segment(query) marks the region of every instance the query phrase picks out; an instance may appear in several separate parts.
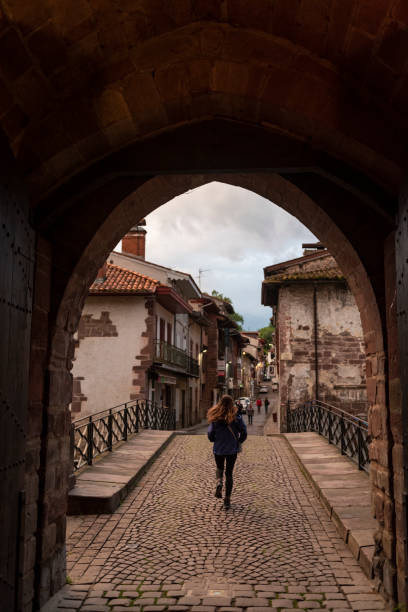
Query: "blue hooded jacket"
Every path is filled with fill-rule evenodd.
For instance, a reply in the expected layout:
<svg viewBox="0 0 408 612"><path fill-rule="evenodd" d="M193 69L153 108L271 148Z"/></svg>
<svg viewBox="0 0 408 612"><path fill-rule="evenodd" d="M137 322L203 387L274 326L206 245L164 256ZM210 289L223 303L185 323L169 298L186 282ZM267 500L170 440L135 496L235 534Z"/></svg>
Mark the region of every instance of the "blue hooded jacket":
<svg viewBox="0 0 408 612"><path fill-rule="evenodd" d="M232 434L225 420L216 421L211 423L208 428L208 437L211 442L214 442L213 450L214 454L221 455L230 455L238 453L238 442L243 443L247 437L247 431L246 426L241 416L237 414L235 419L230 426L236 437Z"/></svg>

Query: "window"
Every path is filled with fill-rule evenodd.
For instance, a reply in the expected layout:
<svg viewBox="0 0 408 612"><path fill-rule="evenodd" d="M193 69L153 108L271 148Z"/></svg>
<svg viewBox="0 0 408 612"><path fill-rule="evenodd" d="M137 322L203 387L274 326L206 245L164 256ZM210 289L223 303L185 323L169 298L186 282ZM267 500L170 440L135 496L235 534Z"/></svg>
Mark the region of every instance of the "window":
<svg viewBox="0 0 408 612"><path fill-rule="evenodd" d="M160 341L164 341L165 339L165 320L161 318L160 319Z"/></svg>
<svg viewBox="0 0 408 612"><path fill-rule="evenodd" d="M172 334L172 325L171 323L167 323L167 341L170 345L171 344L173 343Z"/></svg>

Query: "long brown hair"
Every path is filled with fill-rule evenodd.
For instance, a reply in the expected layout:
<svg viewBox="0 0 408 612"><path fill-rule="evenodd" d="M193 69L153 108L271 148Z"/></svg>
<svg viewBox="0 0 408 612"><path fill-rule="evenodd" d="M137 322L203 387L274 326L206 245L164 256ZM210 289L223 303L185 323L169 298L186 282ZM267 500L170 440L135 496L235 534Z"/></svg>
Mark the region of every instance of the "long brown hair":
<svg viewBox="0 0 408 612"><path fill-rule="evenodd" d="M207 414L207 418L210 423L219 420L223 420L230 424L234 421L237 412L237 408L234 404L233 399L230 395L223 395L218 403L209 409Z"/></svg>

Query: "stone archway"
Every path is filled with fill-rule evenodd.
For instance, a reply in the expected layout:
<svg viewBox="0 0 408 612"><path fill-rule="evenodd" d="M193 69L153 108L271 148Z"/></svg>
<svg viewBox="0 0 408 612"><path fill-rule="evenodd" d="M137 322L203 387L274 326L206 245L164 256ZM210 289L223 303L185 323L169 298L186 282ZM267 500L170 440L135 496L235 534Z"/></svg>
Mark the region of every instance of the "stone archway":
<svg viewBox="0 0 408 612"><path fill-rule="evenodd" d="M70 360L69 335L73 332L86 288L81 276L96 268L93 236L98 235L107 254L112 236L105 222L119 202L160 173L268 171L280 173L319 206L346 237L353 250L345 249L317 211L322 237L327 235L339 247L336 255L357 297L376 305L363 312L370 355L368 370L372 374L369 392L373 400L370 420L378 435L372 448L379 468L374 478L375 512L384 524L381 542L387 560L398 558L400 600L404 599L404 577L407 553L402 544L405 527L400 517L396 529L391 472L394 465L396 505L403 505L403 472L397 336L395 332L395 280L393 236L397 194L406 164L407 116L407 84L406 57L408 15L403 0L376 2L340 1L315 3L311 10L307 2L276 0L270 2L239 0L182 2L175 0L124 3L78 0L73 12L69 0L2 0L0 28L0 122L29 190L37 238L35 292L31 361L30 434L26 477L31 510L26 536L34 547L36 501L40 490L37 562L50 573L42 586L44 593L59 587L63 578L64 502L61 492L66 485L68 454L66 442L68 423L65 407L70 398L71 383L67 367ZM392 563L383 567L388 593L395 592ZM30 586L34 562L29 554L24 574ZM381 336L387 339L388 372L385 368ZM167 198L178 193L177 186L169 181ZM228 121L238 129L236 135L219 124ZM51 359L48 338L51 329L53 338ZM337 195L325 182L339 187ZM368 286L360 268L368 274ZM390 375L389 398L386 380Z"/></svg>
<svg viewBox="0 0 408 612"><path fill-rule="evenodd" d="M103 222L78 261L66 287L59 307L51 344L50 365L50 403L48 410L63 420L69 401L70 384L69 369L72 356L72 336L78 324L84 299L98 269L112 249L135 221L176 196L215 180L248 189L277 204L296 217L330 247L354 294L360 313L367 349L367 381L370 405L370 421L376 423L379 415L386 428L370 427L373 440L371 452L374 511L379 523L377 559L378 567L392 573L395 562L392 550L384 550L382 543L393 538L393 512L386 518L380 509L392 505L392 467L382 453L384 443L388 449L393 442L385 437L389 429L389 419L386 401L384 372L385 368L385 355L383 335L383 324L377 299L369 277L358 255L347 238L323 209L297 187L277 174L256 173L248 174L213 174L202 175L161 175L146 181L134 190L128 182L128 193ZM67 435L55 437L53 432L48 433L60 447L60 453L56 460L69 455L69 447ZM63 521L65 509L60 503L60 515L52 519ZM63 559L58 550L51 554L63 564ZM378 486L380 478L390 483L387 488ZM50 560L42 559L44 567L48 566ZM45 500L48 494L45 489L44 494Z"/></svg>

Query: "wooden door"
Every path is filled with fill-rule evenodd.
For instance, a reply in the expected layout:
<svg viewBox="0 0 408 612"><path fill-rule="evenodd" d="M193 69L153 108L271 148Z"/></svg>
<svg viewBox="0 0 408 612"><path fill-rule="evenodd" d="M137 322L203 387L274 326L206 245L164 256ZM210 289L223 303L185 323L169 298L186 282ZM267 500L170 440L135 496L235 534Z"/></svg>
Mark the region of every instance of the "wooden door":
<svg viewBox="0 0 408 612"><path fill-rule="evenodd" d="M23 194L18 195L17 182L13 181L11 162L2 160L0 182L0 473L0 600L2 609L9 611L21 611L21 569L22 561L24 502L25 445L28 397L28 381L33 283L34 236L28 221L28 203Z"/></svg>
<svg viewBox="0 0 408 612"><path fill-rule="evenodd" d="M403 506L403 523L405 531L404 545L405 559L405 603L408 603L408 184L401 194L399 207L398 224L396 236L396 285L397 307L398 340L401 387L402 423L403 449L404 475Z"/></svg>

